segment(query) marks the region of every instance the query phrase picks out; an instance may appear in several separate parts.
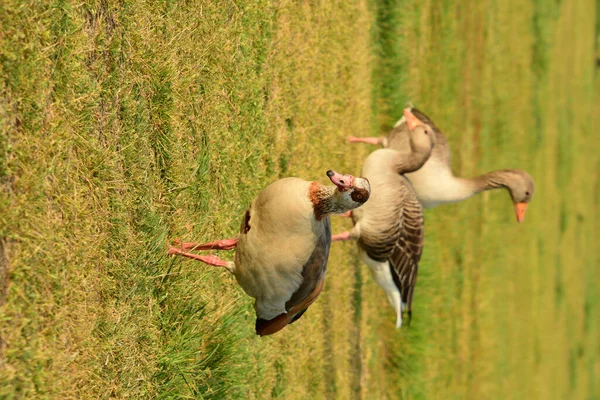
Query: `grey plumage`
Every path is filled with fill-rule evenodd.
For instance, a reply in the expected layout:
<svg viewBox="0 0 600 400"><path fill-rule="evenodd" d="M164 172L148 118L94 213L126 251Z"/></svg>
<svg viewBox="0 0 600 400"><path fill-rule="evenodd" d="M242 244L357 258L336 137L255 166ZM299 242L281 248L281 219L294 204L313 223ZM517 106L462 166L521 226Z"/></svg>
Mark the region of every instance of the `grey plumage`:
<svg viewBox="0 0 600 400"><path fill-rule="evenodd" d="M451 154L448 142L444 134L435 124L432 120L421 111L412 106L411 111L419 120L431 127L435 135L435 145L430 156L425 165L435 161L440 162L446 165L450 165L451 161ZM404 117L396 123L396 124L386 137L386 143L385 147L398 151L404 154L410 152L410 141L409 130Z"/></svg>
<svg viewBox="0 0 600 400"><path fill-rule="evenodd" d="M435 146L430 157L420 169L406 174L419 198L425 208L431 208L441 204L450 203L461 201L483 191L500 188L506 188L509 192L514 203L529 203L533 195L534 189L534 182L532 178L527 172L516 169L495 171L473 178L455 177L451 169L451 153L446 137L430 118L417 108L412 107L411 111L415 117L432 128L435 134ZM396 150L402 153L410 152L409 130L404 116L396 124L386 137L380 139L384 147ZM522 220L523 215L517 215L518 219Z"/></svg>
<svg viewBox="0 0 600 400"><path fill-rule="evenodd" d="M363 174L371 182L372 192L370 201L361 208L354 211L352 215L356 228L358 245L368 258L377 262L388 264L393 282L399 292L402 303L406 305L406 310L410 312L412 308L412 300L418 272L418 264L422 253L424 232L423 225L423 209L409 181L403 176L398 174L394 160L404 157L401 153L390 150L377 150L370 155L365 162L363 169Z"/></svg>

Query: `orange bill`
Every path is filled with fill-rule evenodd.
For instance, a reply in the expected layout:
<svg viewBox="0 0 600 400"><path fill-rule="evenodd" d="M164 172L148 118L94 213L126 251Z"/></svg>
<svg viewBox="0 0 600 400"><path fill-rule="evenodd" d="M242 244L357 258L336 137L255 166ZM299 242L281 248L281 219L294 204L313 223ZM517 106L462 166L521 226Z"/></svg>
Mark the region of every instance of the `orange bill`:
<svg viewBox="0 0 600 400"><path fill-rule="evenodd" d="M518 202L520 203L515 203L514 208L515 206L515 212L516 214L517 220L520 224L523 221L525 214L527 206L527 203L523 202Z"/></svg>
<svg viewBox="0 0 600 400"><path fill-rule="evenodd" d="M421 121L412 113L410 108L406 108L405 110L404 108L404 116L406 119L407 124L408 128L412 131L415 127L420 126L424 126L425 124Z"/></svg>

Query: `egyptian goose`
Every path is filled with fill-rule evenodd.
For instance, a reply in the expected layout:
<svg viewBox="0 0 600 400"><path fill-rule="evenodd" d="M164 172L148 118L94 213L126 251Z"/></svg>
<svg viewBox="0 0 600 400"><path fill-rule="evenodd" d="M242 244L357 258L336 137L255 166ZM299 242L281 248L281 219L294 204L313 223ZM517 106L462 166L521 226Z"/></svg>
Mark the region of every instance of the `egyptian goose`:
<svg viewBox="0 0 600 400"><path fill-rule="evenodd" d="M323 287L331 240L330 214L343 213L359 207L370 198L370 186L367 179L346 175L330 170L326 172L334 186L325 186L319 183L291 177L278 180L263 189L253 201L243 217L240 232L237 238L202 244L194 243L181 243L170 247L168 254L189 257L213 266L223 267L233 274L245 292L256 299L254 306L257 315L256 332L260 336L273 334L299 318L316 299ZM230 250L236 248L234 261L225 261L213 255L205 256L187 252L191 250Z"/></svg>
<svg viewBox="0 0 600 400"><path fill-rule="evenodd" d="M459 202L483 191L500 188L506 188L509 192L513 202L518 223L523 221L526 209L534 193L534 182L532 178L527 172L516 169L498 170L473 178L455 177L451 170L450 151L446 137L425 114L411 106L411 111L421 123L430 126L435 133L436 144L430 157L419 170L406 174L412 185L420 201L425 208L431 208L441 204ZM406 118L402 117L386 137L357 138L352 136L348 138L349 142L362 142L377 145L403 152L407 152L409 140Z"/></svg>
<svg viewBox="0 0 600 400"><path fill-rule="evenodd" d="M377 284L383 288L389 301L396 313L396 327L402 326L402 312L406 310L410 321L412 310L412 301L422 249L424 220L422 207L410 183L402 174L416 170L422 166L430 155L434 146L435 136L431 128L422 124L406 108L405 113L409 127L409 141L410 153L403 153L390 149L380 149L370 154L364 162L362 174L370 182L372 190L370 200L363 207L352 211L353 230L332 236L334 241L352 239L357 240L361 258L368 265Z"/></svg>

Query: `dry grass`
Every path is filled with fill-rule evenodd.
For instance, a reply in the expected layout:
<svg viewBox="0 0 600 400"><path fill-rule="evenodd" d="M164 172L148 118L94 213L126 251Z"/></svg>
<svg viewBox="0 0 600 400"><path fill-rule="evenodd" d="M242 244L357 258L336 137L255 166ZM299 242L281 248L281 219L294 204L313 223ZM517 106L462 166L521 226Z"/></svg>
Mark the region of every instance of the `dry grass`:
<svg viewBox="0 0 600 400"><path fill-rule="evenodd" d="M593 1L479 2L314 2L270 1L145 3L100 1L87 5L64 0L45 5L10 0L0 5L0 244L0 280L8 267L9 289L5 304L0 304L0 398L206 398L595 398L599 396L598 272L598 140L594 133L600 111L594 56L595 14ZM471 175L496 168L517 167L529 170L537 181L536 195L523 225L516 225L506 194L494 192L427 212L427 238L411 329L394 331L392 312L350 243L333 246L325 292L300 321L274 337L255 338L252 303L230 276L192 261L165 258L165 243L174 237L202 241L235 236L243 210L262 187L279 177L292 175L325 182L324 172L330 168L356 173L370 148L346 146L346 135L378 134L393 123L407 99L426 110L449 135L456 173ZM348 220L333 220L335 232L348 228Z"/></svg>
<svg viewBox="0 0 600 400"><path fill-rule="evenodd" d="M322 301L283 335L260 340L254 336L252 304L231 277L192 262L165 258L165 242L172 237L206 240L235 235L242 212L259 189L280 176L295 175L323 181L328 168L357 172L353 158L346 158L338 133L358 134L370 128L370 17L366 3L297 5L291 2L198 3L110 3L102 1L89 6L60 1L49 5L7 3L2 8L3 152L2 174L5 184L0 230L10 243L11 283L0 327L6 346L1 369L2 397L148 397L257 398L335 393L345 397L353 390L348 369L357 334L352 319L345 319L338 311L355 312L350 299L354 286L354 271L343 272L345 256L337 250L332 253L331 278Z"/></svg>

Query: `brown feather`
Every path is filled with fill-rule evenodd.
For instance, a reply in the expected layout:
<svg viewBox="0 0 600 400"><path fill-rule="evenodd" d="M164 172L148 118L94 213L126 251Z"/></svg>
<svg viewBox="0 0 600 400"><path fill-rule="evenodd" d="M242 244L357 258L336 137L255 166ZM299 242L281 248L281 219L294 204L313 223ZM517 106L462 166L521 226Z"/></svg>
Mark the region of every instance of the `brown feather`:
<svg viewBox="0 0 600 400"><path fill-rule="evenodd" d="M412 191L410 195L406 196L403 203L402 214L401 220L404 227L401 230L396 242L394 248L388 258L390 264L392 275L397 286L400 290L402 301L407 304L407 310L411 312L412 300L418 272L418 265L422 252L424 234L423 227L423 219L422 206Z"/></svg>
<svg viewBox="0 0 600 400"><path fill-rule="evenodd" d="M321 221L326 215L325 204L322 200L321 193L322 189L322 185L317 182L312 182L309 188L309 198L313 206L315 217L317 221Z"/></svg>
<svg viewBox="0 0 600 400"><path fill-rule="evenodd" d="M247 234L250 230L251 229L250 222L251 217L250 212L250 210L247 210L245 214L241 231L243 234Z"/></svg>

